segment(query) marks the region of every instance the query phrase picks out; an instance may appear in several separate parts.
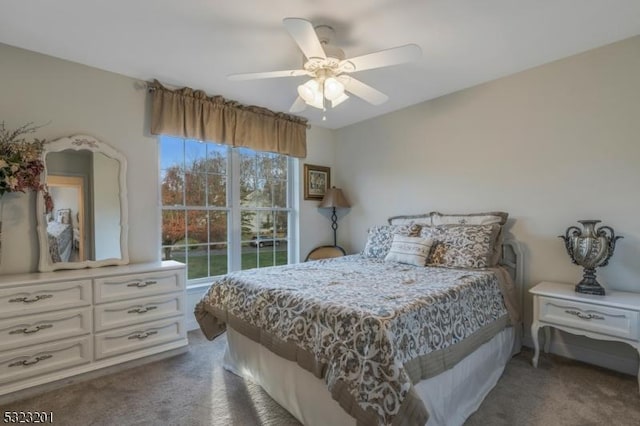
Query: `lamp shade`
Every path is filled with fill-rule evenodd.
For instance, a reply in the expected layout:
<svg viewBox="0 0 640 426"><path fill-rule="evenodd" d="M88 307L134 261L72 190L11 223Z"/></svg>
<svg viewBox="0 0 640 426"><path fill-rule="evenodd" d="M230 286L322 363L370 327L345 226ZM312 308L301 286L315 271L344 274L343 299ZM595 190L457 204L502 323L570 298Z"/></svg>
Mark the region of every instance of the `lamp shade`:
<svg viewBox="0 0 640 426"><path fill-rule="evenodd" d="M317 96L316 95L319 91L319 84L314 78L301 85L298 88L298 93L300 97L308 103L313 103Z"/></svg>
<svg viewBox="0 0 640 426"><path fill-rule="evenodd" d="M341 189L334 187L329 189L328 189L324 197L319 206L321 208L347 208L351 207L349 203L346 199Z"/></svg>
<svg viewBox="0 0 640 426"><path fill-rule="evenodd" d="M345 90L344 84L337 80L336 78L331 77L324 80L324 95L328 100L333 101L340 97L340 96L344 94L344 88Z"/></svg>

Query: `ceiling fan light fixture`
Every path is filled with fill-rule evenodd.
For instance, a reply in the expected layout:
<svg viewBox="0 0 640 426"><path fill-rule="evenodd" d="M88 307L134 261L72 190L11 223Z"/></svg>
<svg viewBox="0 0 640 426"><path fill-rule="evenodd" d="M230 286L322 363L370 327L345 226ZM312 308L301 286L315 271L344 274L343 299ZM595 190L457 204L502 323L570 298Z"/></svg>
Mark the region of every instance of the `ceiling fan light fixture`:
<svg viewBox="0 0 640 426"><path fill-rule="evenodd" d="M324 100L322 92L318 89L315 93L314 98L311 102L307 102L307 104L316 108L320 109L324 109Z"/></svg>
<svg viewBox="0 0 640 426"><path fill-rule="evenodd" d="M340 81L333 77L328 77L324 82L324 95L327 100L333 101L339 98L344 94L345 86Z"/></svg>
<svg viewBox="0 0 640 426"><path fill-rule="evenodd" d="M330 102L332 102L332 108L334 108L348 99L350 97L343 92L340 96Z"/></svg>
<svg viewBox="0 0 640 426"><path fill-rule="evenodd" d="M306 103L311 105L316 99L319 92L319 83L314 79L312 79L299 86L297 90L300 97L305 100Z"/></svg>
<svg viewBox="0 0 640 426"><path fill-rule="evenodd" d="M346 58L344 52L339 48L330 44L334 31L330 26L324 25L313 26L310 21L300 18L284 18L283 23L285 28L296 43L305 58L301 69L239 74L231 74L228 78L235 81L268 78L307 76L312 78L297 87L298 96L291 107L289 112L302 112L307 105L326 111L329 100L334 108L350 98L347 94L363 100L374 106L380 105L388 100L388 96L374 88L346 74L391 66L418 60L423 52L417 44L408 44L350 58Z"/></svg>

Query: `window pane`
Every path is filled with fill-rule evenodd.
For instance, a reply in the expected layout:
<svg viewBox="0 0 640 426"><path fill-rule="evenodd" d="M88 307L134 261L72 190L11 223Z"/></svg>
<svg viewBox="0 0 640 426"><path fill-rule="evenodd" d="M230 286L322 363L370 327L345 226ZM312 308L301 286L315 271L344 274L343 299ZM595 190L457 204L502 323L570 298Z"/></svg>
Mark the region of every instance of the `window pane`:
<svg viewBox="0 0 640 426"><path fill-rule="evenodd" d="M163 205L168 206L183 205L184 183L184 176L181 170L177 167L173 167L169 169L161 171L161 181L162 203Z"/></svg>
<svg viewBox="0 0 640 426"><path fill-rule="evenodd" d="M265 179L256 179L257 185L255 192L252 196L253 206L258 207L272 207L272 189Z"/></svg>
<svg viewBox="0 0 640 426"><path fill-rule="evenodd" d="M273 212L267 211L260 211L257 216L259 219L259 224L258 235L273 238L274 234Z"/></svg>
<svg viewBox="0 0 640 426"><path fill-rule="evenodd" d="M227 244L211 244L210 247L210 276L222 275L228 272L227 264L228 266Z"/></svg>
<svg viewBox="0 0 640 426"><path fill-rule="evenodd" d="M190 171L203 173L206 172L207 166L206 162L207 156L207 146L208 144L193 140L185 140L185 167Z"/></svg>
<svg viewBox="0 0 640 426"><path fill-rule="evenodd" d="M289 216L287 212L275 212L275 233L278 238L285 239L288 237L288 218Z"/></svg>
<svg viewBox="0 0 640 426"><path fill-rule="evenodd" d="M240 148L238 151L240 162L240 195L241 205L244 207L252 207L256 206L255 197L256 199L256 191L258 191L258 186L256 172L256 153L247 149Z"/></svg>
<svg viewBox="0 0 640 426"><path fill-rule="evenodd" d="M207 177L205 173L195 173L187 172L185 176L186 188L185 190L186 206L205 206L206 201Z"/></svg>
<svg viewBox="0 0 640 426"><path fill-rule="evenodd" d="M224 145L212 144L208 143L207 146L207 172L226 175L227 173L227 162L229 147Z"/></svg>
<svg viewBox="0 0 640 426"><path fill-rule="evenodd" d="M208 205L211 206L223 207L227 205L227 181L225 175L213 174L207 174Z"/></svg>
<svg viewBox="0 0 640 426"><path fill-rule="evenodd" d="M208 265L208 245L203 246L189 245L187 247L188 254L187 269L187 275L188 279L195 279L209 276Z"/></svg>
<svg viewBox="0 0 640 426"><path fill-rule="evenodd" d="M287 206L287 182L285 181L279 180L274 182L273 186L273 207L286 208Z"/></svg>
<svg viewBox="0 0 640 426"><path fill-rule="evenodd" d="M253 247L248 243L242 243L241 266L242 270L255 268L257 265L257 248Z"/></svg>
<svg viewBox="0 0 640 426"><path fill-rule="evenodd" d="M241 239L244 241L250 240L253 237L257 235L257 212L244 210L241 213Z"/></svg>
<svg viewBox="0 0 640 426"><path fill-rule="evenodd" d="M184 141L180 138L165 136L161 136L160 141L160 169L165 170L175 167L179 169L182 169L184 165Z"/></svg>
<svg viewBox="0 0 640 426"><path fill-rule="evenodd" d="M276 254L275 265L285 265L289 263L288 260L288 252L286 248L287 244L281 244L281 249L277 251L276 250Z"/></svg>
<svg viewBox="0 0 640 426"><path fill-rule="evenodd" d="M228 220L227 219L227 213L222 211L212 211L208 213L209 215L209 243L225 243L225 248L228 236L227 229Z"/></svg>
<svg viewBox="0 0 640 426"><path fill-rule="evenodd" d="M188 211L187 218L188 239L187 244L208 244L208 215L206 211L197 210L195 211Z"/></svg>
<svg viewBox="0 0 640 426"><path fill-rule="evenodd" d="M163 246L162 253L162 260L174 260L182 263L186 263L186 252L184 246Z"/></svg>
<svg viewBox="0 0 640 426"><path fill-rule="evenodd" d="M163 205L183 205L184 176L184 144L182 139L173 137L163 136L160 139L161 188Z"/></svg>
<svg viewBox="0 0 640 426"><path fill-rule="evenodd" d="M170 246L175 244L179 241L184 240L186 231L185 220L185 211L169 210L164 210L162 213L162 244L166 246Z"/></svg>
<svg viewBox="0 0 640 426"><path fill-rule="evenodd" d="M275 154L275 160L273 166L273 176L277 179L286 180L288 176L287 172L288 166L287 156L283 155L279 155Z"/></svg>
<svg viewBox="0 0 640 426"><path fill-rule="evenodd" d="M286 212L275 212L275 233L277 238L280 243L277 247L275 259L275 264L278 265L288 264L288 222L289 214Z"/></svg>

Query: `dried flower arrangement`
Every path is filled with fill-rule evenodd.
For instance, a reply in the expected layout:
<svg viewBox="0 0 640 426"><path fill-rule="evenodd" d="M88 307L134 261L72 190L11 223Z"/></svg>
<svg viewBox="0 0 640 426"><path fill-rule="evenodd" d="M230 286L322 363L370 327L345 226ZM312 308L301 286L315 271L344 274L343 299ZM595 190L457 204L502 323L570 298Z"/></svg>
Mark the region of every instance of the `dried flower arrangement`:
<svg viewBox="0 0 640 426"><path fill-rule="evenodd" d="M34 132L42 126L36 126L32 123L28 123L12 131L7 129L4 122L0 122L0 199L6 192L11 192L46 191L45 185L40 180L44 167L42 155L44 140L35 139L27 142L25 136Z"/></svg>

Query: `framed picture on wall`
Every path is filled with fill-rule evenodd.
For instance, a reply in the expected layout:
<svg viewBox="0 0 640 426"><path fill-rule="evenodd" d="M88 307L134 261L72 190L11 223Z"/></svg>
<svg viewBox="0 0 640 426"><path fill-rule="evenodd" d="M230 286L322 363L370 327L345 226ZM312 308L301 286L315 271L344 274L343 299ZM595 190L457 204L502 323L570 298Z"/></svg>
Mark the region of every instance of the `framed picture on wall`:
<svg viewBox="0 0 640 426"><path fill-rule="evenodd" d="M330 187L330 168L316 165L304 164L304 200L322 200L326 192Z"/></svg>

